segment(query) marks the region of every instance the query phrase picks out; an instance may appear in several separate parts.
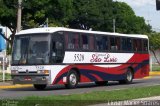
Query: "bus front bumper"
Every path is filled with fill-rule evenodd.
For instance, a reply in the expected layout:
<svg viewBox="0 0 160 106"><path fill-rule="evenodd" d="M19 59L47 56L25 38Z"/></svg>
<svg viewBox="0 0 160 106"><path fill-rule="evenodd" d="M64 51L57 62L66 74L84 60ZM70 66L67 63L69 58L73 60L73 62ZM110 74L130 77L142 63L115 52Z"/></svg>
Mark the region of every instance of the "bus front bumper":
<svg viewBox="0 0 160 106"><path fill-rule="evenodd" d="M50 76L46 75L12 75L13 83L14 84L48 84L48 77Z"/></svg>

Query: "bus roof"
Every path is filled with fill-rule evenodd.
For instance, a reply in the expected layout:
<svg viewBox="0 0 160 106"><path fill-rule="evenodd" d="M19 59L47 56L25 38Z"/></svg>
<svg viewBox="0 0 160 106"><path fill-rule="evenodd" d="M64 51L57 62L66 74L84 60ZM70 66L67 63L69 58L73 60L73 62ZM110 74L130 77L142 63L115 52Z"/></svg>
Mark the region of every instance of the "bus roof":
<svg viewBox="0 0 160 106"><path fill-rule="evenodd" d="M20 31L20 32L15 35L19 35L29 34L44 33L53 33L59 31L63 31L78 32L84 33L95 34L102 34L106 35L121 36L125 36L139 38L144 38L148 39L148 36L139 34L123 34L117 33L105 32L95 31L85 30L73 29L61 27L49 27L45 28L34 28Z"/></svg>

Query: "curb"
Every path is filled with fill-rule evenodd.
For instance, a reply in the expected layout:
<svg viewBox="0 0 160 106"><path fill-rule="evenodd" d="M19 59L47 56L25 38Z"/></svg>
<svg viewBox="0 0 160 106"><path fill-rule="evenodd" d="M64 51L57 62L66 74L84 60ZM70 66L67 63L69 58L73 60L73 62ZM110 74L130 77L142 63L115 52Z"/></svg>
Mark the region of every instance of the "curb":
<svg viewBox="0 0 160 106"><path fill-rule="evenodd" d="M153 77L154 76L160 76L160 71L152 71L154 72L149 72L149 76L142 78L144 79L148 79Z"/></svg>
<svg viewBox="0 0 160 106"><path fill-rule="evenodd" d="M160 75L160 71L153 71L155 72L151 72L150 71L149 76L159 76Z"/></svg>
<svg viewBox="0 0 160 106"><path fill-rule="evenodd" d="M14 85L0 85L0 89L4 89L17 88L23 88L32 87L34 85L29 84L23 85L18 84Z"/></svg>
<svg viewBox="0 0 160 106"><path fill-rule="evenodd" d="M141 79L149 79L153 77L151 76L148 76L143 78Z"/></svg>

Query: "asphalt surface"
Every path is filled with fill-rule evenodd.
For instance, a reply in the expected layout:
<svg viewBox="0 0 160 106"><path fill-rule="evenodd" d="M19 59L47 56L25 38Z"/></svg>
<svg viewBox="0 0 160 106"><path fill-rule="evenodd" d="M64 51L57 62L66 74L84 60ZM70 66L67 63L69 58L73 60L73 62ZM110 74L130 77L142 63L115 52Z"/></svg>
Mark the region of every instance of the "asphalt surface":
<svg viewBox="0 0 160 106"><path fill-rule="evenodd" d="M24 98L28 96L44 96L59 95L63 95L76 94L89 92L96 91L100 91L104 90L108 91L113 90L123 89L136 87L151 86L156 85L160 85L160 76L152 76L152 77L144 79L140 79L134 80L132 84L122 85L115 81L116 82L110 82L105 86L98 86L94 84L96 83L91 83L79 84L77 88L75 89L66 89L63 85L59 85L49 86L44 90L42 91L38 91L33 88L34 87L17 88L12 88L0 89L0 99L20 99Z"/></svg>

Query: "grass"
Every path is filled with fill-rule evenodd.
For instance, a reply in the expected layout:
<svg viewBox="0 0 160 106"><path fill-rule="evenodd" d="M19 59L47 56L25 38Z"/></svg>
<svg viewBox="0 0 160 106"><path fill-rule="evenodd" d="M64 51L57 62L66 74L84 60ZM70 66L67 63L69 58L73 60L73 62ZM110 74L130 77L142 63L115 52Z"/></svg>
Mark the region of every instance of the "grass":
<svg viewBox="0 0 160 106"><path fill-rule="evenodd" d="M35 106L36 104L40 104L37 106L84 106L94 104L103 103L107 103L113 101L131 100L132 99L141 98L145 97L156 96L160 95L160 85L155 86L146 87L138 88L133 88L120 90L106 91L97 91L89 93L80 94L66 95L58 95L46 96L42 97L38 96L26 97L25 99L21 100L18 101L18 105L16 106Z"/></svg>
<svg viewBox="0 0 160 106"><path fill-rule="evenodd" d="M160 71L160 65L157 65L153 64L152 67L152 71Z"/></svg>
<svg viewBox="0 0 160 106"><path fill-rule="evenodd" d="M5 73L5 80L11 80L11 74L7 73ZM0 81L4 80L3 79L3 73L0 72Z"/></svg>

